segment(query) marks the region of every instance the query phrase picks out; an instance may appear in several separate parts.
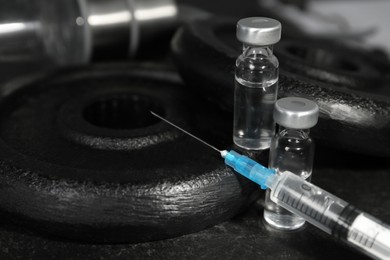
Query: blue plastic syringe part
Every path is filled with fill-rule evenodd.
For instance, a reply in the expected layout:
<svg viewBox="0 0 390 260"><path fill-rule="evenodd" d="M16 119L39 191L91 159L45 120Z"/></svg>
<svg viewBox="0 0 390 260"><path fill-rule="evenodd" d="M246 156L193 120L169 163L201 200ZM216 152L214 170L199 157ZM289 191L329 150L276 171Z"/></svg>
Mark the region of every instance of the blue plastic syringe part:
<svg viewBox="0 0 390 260"><path fill-rule="evenodd" d="M232 150L231 151L223 150L222 151L213 146L196 136L192 134L180 127L167 120L161 116L151 111L150 112L151 114L176 128L211 148L219 153L225 160L225 164L231 167L237 172L256 183L260 185L262 189L266 189L274 186L278 179L277 175L275 175L276 172L263 166L255 161Z"/></svg>
<svg viewBox="0 0 390 260"><path fill-rule="evenodd" d="M271 188L271 200L293 213L298 215L322 230L346 242L369 256L378 259L390 259L390 228L379 220L355 208L348 203L312 184L300 177L290 172L285 172L280 175L275 174L275 171L267 168L247 157L239 154L234 151L220 151L221 156L225 159L225 164L229 165L237 172L260 185L262 189Z"/></svg>
<svg viewBox="0 0 390 260"><path fill-rule="evenodd" d="M277 176L275 176L276 171L272 169L267 168L246 156L241 155L233 150L229 151L224 150L220 152L222 157L224 158L225 164L233 168L237 172L256 183L260 185L261 188L265 190L269 187L273 186L277 179Z"/></svg>
<svg viewBox="0 0 390 260"><path fill-rule="evenodd" d="M242 175L261 186L262 189L270 188L271 192L270 196L271 200L326 232L345 241L370 256L379 259L390 259L390 228L371 216L358 210L346 202L327 192L298 176L290 172L285 172L279 175L273 170L265 167L251 159L234 151L220 150L156 114L151 112L155 116L168 123L203 143L218 152L224 159L226 164Z"/></svg>

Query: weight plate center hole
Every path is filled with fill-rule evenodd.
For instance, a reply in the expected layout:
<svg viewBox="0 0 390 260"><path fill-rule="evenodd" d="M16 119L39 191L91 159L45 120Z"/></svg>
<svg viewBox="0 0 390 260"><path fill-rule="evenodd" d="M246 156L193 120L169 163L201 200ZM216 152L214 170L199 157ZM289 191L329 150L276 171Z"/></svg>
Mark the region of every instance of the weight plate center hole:
<svg viewBox="0 0 390 260"><path fill-rule="evenodd" d="M288 46L286 49L288 53L306 62L316 66L330 68L350 72L359 72L359 66L352 61L350 61L343 57L338 57L334 54L324 49L316 48L308 48L304 46Z"/></svg>
<svg viewBox="0 0 390 260"><path fill-rule="evenodd" d="M143 128L153 125L159 122L159 119L151 115L150 111L153 111L165 117L165 112L161 103L151 97L143 95L133 94L120 94L112 96L103 97L91 103L84 108L82 112L83 114L83 118L89 123L95 126L112 129L123 130Z"/></svg>

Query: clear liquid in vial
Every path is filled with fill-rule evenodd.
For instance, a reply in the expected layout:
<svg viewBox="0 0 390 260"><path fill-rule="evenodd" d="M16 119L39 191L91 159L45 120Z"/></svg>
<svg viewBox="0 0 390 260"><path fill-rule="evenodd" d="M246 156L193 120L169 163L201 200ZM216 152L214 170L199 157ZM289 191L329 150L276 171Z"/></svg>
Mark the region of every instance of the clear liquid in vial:
<svg viewBox="0 0 390 260"><path fill-rule="evenodd" d="M278 134L272 142L271 146L270 161L269 167L275 169L280 174L289 171L309 181L311 180L313 158L314 156L314 144L305 131L299 130L285 129ZM265 200L264 218L266 222L277 229L290 230L297 229L304 225L305 221L304 219L284 209L273 202L270 198L270 190L267 190Z"/></svg>
<svg viewBox="0 0 390 260"><path fill-rule="evenodd" d="M262 83L255 83L246 81L236 77L235 90L233 140L236 145L243 148L253 150L263 150L269 148L275 131L275 127L273 119L273 109L277 98L278 78L273 79Z"/></svg>

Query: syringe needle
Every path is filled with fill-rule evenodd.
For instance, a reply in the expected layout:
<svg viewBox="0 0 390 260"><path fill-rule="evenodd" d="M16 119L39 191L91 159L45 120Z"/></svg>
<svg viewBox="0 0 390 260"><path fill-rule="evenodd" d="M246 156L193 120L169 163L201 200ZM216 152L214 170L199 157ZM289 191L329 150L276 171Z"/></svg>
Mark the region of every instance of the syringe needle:
<svg viewBox="0 0 390 260"><path fill-rule="evenodd" d="M162 120L172 126L183 132L188 135L195 139L211 148L216 151L220 153L223 158L226 151L217 149L217 148L211 145L203 140L192 134L180 127L171 122L159 115L152 111L150 111L151 114L156 117Z"/></svg>
<svg viewBox="0 0 390 260"><path fill-rule="evenodd" d="M288 210L300 216L310 223L328 233L340 238L370 256L379 259L390 259L390 228L378 220L371 216L358 210L344 201L314 185L306 181L302 178L290 172L285 172L281 174L276 174L275 170L269 169L249 158L234 151L220 150L181 128L155 113L150 111L153 115L220 153L226 164L242 175L260 185L262 189L271 189L271 200ZM311 197L315 196L315 200Z"/></svg>

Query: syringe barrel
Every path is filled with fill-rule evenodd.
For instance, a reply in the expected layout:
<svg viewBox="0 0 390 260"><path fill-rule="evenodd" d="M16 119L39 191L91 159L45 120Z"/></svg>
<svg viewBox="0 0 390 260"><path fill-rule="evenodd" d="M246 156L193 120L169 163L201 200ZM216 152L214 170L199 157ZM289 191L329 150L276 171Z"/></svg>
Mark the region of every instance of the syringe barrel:
<svg viewBox="0 0 390 260"><path fill-rule="evenodd" d="M336 225L343 211L348 207L348 203L306 181L302 178L288 172L286 172L282 174L281 173L279 181L271 191L271 200L282 206L290 211L295 212L311 223L329 234L332 234L332 230Z"/></svg>
<svg viewBox="0 0 390 260"><path fill-rule="evenodd" d="M345 241L370 256L379 259L390 259L390 229L378 220L371 216L362 212L346 202L316 186L306 181L300 177L290 172L285 172L279 176L279 180L271 187L271 200L292 212L300 216L310 223L330 234Z"/></svg>

